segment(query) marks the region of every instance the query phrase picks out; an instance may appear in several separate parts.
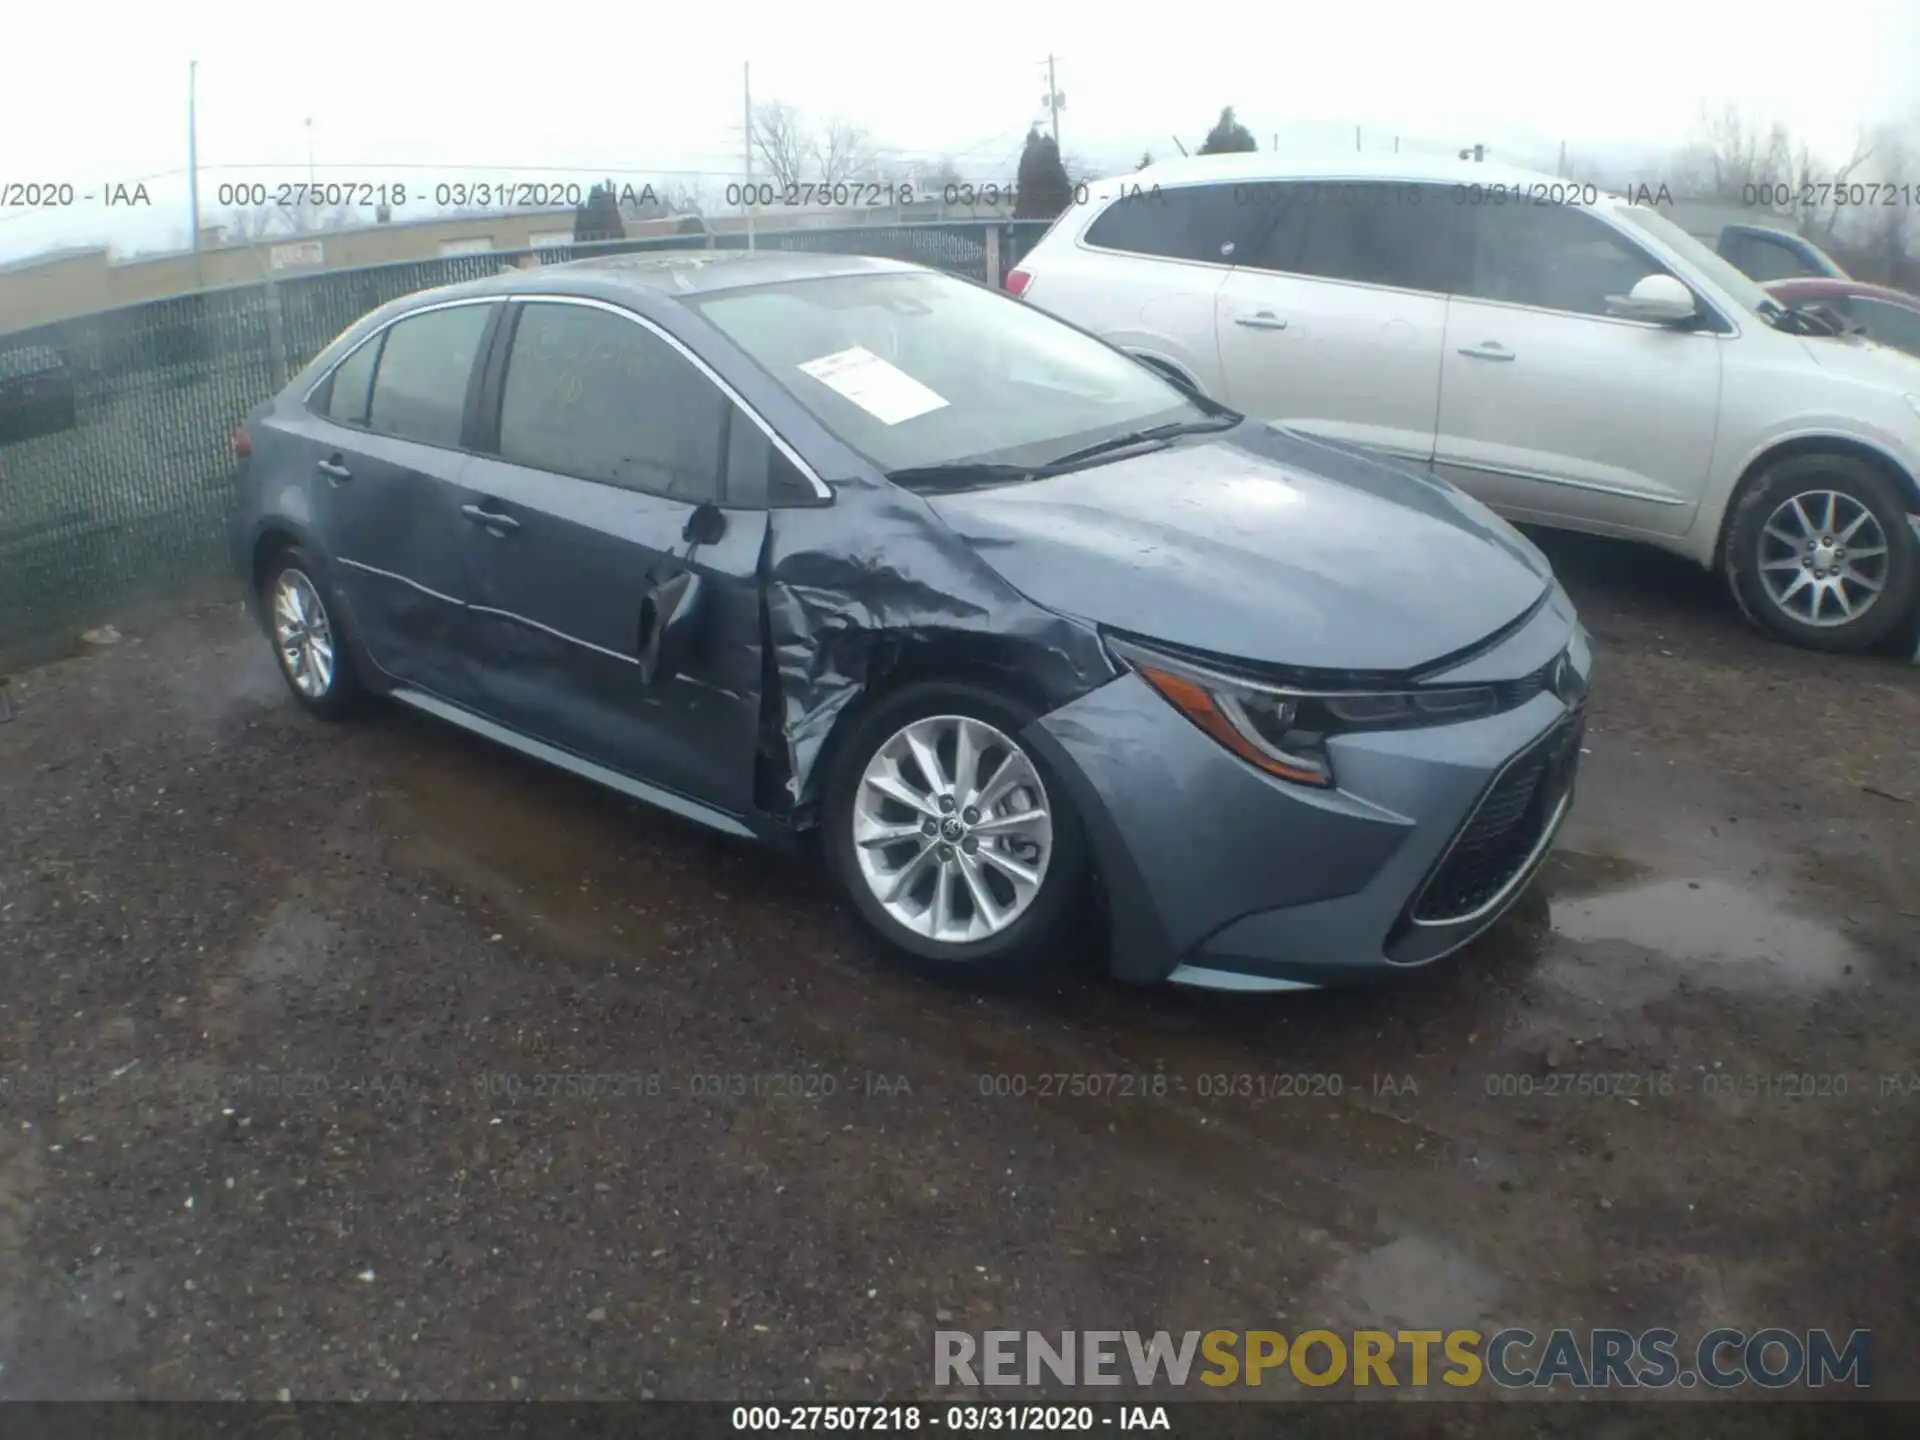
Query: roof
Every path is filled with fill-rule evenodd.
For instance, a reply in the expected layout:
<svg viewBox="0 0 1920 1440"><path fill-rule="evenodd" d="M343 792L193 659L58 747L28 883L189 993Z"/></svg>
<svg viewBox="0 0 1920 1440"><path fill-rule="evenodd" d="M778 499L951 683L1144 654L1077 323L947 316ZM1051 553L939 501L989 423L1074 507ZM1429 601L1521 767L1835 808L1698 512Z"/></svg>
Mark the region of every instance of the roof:
<svg viewBox="0 0 1920 1440"><path fill-rule="evenodd" d="M535 293L576 289L582 281L676 296L852 274L896 272L925 269L902 261L818 252L777 250L731 251L684 249L671 251L601 256L517 273L504 279L500 288Z"/></svg>
<svg viewBox="0 0 1920 1440"><path fill-rule="evenodd" d="M1911 309L1920 310L1920 297L1894 288L1850 279L1820 276L1816 277L1793 277L1765 284L1768 292L1782 299L1798 300L1845 295L1884 300Z"/></svg>
<svg viewBox="0 0 1920 1440"><path fill-rule="evenodd" d="M1158 162L1141 170L1111 177L1102 184L1153 185L1189 184L1214 179L1246 181L1336 178L1406 183L1419 182L1494 185L1569 183L1549 174L1496 163L1416 154L1384 154L1331 151L1250 152L1186 157Z"/></svg>
<svg viewBox="0 0 1920 1440"><path fill-rule="evenodd" d="M0 262L0 272L27 270L80 258L96 257L103 263L109 262L110 254L108 247L96 245L82 245L47 250L10 260Z"/></svg>
<svg viewBox="0 0 1920 1440"><path fill-rule="evenodd" d="M931 272L927 267L889 259L797 251L734 252L689 248L649 253L626 253L532 268L506 268L501 273L419 291L392 301L364 318L385 317L424 303L481 296L513 294L564 294L619 302L639 295L673 299L748 287L855 274Z"/></svg>

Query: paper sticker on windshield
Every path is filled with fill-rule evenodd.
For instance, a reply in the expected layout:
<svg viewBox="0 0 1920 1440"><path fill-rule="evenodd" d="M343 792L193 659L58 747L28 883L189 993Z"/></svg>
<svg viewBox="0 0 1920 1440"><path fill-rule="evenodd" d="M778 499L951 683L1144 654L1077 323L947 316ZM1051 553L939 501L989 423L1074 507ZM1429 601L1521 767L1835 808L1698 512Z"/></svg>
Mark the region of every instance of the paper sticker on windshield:
<svg viewBox="0 0 1920 1440"><path fill-rule="evenodd" d="M854 403L886 425L895 425L946 406L948 400L872 352L858 346L801 363L798 368Z"/></svg>

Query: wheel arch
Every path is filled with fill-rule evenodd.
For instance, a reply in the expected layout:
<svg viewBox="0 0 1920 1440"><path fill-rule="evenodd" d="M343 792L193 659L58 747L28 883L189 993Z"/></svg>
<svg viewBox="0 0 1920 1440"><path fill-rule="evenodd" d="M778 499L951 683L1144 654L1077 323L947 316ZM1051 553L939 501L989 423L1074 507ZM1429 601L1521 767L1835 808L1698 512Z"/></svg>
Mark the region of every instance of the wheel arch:
<svg viewBox="0 0 1920 1440"><path fill-rule="evenodd" d="M285 522L276 520L265 524L255 536L251 547L249 573L252 593L258 595L266 579L270 565L286 550L303 547L305 540L298 528Z"/></svg>
<svg viewBox="0 0 1920 1440"><path fill-rule="evenodd" d="M1088 687L1070 683L1059 668L1036 663L1032 644L1014 636L985 632L940 631L927 633L883 633L870 637L866 681L852 701L842 707L807 772L804 787L792 809L795 829L816 828L826 790L848 741L874 709L910 685L941 683L971 686L1018 703L1041 716L1082 695Z"/></svg>
<svg viewBox="0 0 1920 1440"><path fill-rule="evenodd" d="M1712 569L1723 572L1727 559L1727 549L1742 499L1771 467L1786 459L1825 454L1843 455L1861 460L1888 477L1916 512L1920 512L1920 479L1885 450L1853 437L1835 434L1800 435L1773 444L1750 460L1735 484L1722 511L1712 556Z"/></svg>

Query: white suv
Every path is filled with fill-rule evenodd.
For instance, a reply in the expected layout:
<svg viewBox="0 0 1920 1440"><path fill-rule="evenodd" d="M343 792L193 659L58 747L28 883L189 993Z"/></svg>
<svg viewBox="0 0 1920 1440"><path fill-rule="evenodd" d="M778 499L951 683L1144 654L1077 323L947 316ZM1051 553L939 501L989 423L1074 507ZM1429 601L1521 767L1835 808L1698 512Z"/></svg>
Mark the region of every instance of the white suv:
<svg viewBox="0 0 1920 1440"><path fill-rule="evenodd" d="M1066 213L1008 277L1007 288L1245 413L1426 466L1515 520L1646 540L1724 571L1744 611L1784 638L1823 649L1858 650L1877 644L1914 617L1920 561L1920 362L1784 306L1645 202L1546 176L1484 164L1354 156L1318 163L1253 153L1175 161L1101 183Z"/></svg>

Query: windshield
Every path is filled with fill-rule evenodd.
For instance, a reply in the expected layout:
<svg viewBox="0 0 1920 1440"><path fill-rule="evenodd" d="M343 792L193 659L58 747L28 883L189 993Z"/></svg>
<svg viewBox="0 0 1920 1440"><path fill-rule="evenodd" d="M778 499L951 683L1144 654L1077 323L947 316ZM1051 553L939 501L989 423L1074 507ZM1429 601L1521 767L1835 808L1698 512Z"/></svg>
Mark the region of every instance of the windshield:
<svg viewBox="0 0 1920 1440"><path fill-rule="evenodd" d="M1782 308L1759 284L1671 220L1651 207L1616 201L1610 205L1610 213L1634 226L1644 234L1664 244L1741 306L1761 317L1780 312Z"/></svg>
<svg viewBox="0 0 1920 1440"><path fill-rule="evenodd" d="M976 461L1040 466L1070 451L1142 428L1208 419L1212 414L1146 366L1031 307L947 275L917 271L839 276L727 291L687 300L812 413L829 431L887 472Z"/></svg>

